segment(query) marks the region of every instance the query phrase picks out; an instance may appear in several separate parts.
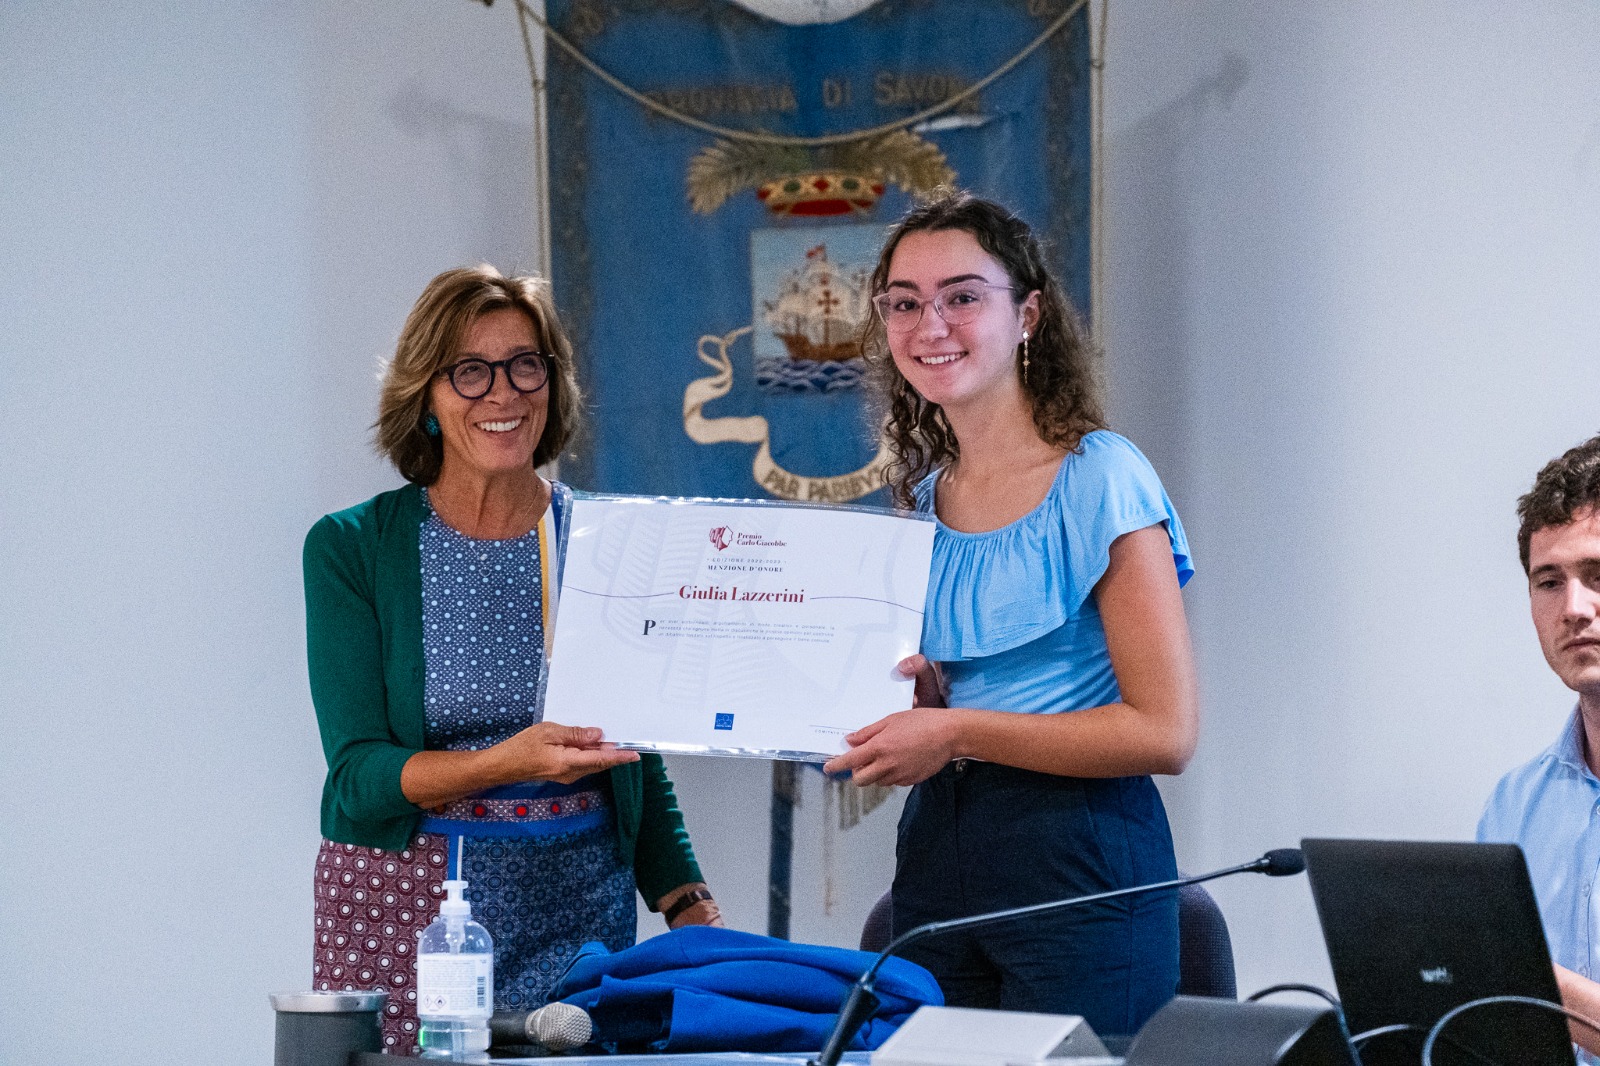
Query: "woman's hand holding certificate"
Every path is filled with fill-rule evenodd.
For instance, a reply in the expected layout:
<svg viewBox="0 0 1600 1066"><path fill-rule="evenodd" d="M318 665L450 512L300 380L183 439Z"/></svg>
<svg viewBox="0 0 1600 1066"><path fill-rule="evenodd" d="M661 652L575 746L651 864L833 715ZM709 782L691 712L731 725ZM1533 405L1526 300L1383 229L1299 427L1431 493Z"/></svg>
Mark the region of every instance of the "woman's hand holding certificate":
<svg viewBox="0 0 1600 1066"><path fill-rule="evenodd" d="M907 786L917 784L938 772L945 764L962 754L956 747L958 716L969 711L947 711L948 694L939 666L919 653L899 662L897 668L901 675L914 680L913 710L896 712L846 736L848 751L827 761L822 769L831 776L847 776L858 785Z"/></svg>
<svg viewBox="0 0 1600 1066"><path fill-rule="evenodd" d="M609 740L628 747L678 752L819 760L847 750L844 736L912 703L913 681L890 665L917 652L934 529L931 520L869 509L584 495L576 500L565 558L547 705L551 717L600 725Z"/></svg>

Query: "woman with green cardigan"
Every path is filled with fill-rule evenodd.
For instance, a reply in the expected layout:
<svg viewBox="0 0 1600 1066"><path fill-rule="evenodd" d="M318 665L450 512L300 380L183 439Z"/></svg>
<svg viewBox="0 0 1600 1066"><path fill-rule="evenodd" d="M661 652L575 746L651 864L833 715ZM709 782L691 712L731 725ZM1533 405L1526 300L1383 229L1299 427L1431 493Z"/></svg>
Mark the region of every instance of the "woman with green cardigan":
<svg viewBox="0 0 1600 1066"><path fill-rule="evenodd" d="M415 942L436 913L446 877L465 878L476 916L495 937L495 1008L537 1008L583 942L599 939L616 951L634 943L634 889L673 926L722 923L705 886L659 756L615 749L596 730L545 722L543 701L569 490L535 470L558 455L573 434L579 403L571 350L542 279L503 276L488 266L448 271L432 281L409 315L383 384L376 440L410 484L319 520L307 537L304 556L310 680L329 770L320 807L323 837L315 874L315 987L327 990L385 988L384 1044L391 1053L410 1053L416 1042Z"/></svg>

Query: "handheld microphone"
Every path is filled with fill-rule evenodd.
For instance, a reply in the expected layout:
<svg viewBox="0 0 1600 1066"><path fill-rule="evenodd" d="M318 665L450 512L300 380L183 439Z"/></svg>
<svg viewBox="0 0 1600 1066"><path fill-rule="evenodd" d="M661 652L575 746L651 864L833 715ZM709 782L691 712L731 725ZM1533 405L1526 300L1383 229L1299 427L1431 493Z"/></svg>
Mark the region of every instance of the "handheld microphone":
<svg viewBox="0 0 1600 1066"><path fill-rule="evenodd" d="M535 1045L547 1051L560 1052L582 1047L590 1041L593 1035L592 1019L586 1011L574 1005L559 1001L531 1011L495 1012L490 1021L490 1046Z"/></svg>
<svg viewBox="0 0 1600 1066"><path fill-rule="evenodd" d="M1240 873L1256 872L1275 877L1301 873L1306 868L1302 852L1294 847L1270 850L1255 860L1202 874L954 919L927 923L909 930L889 943L852 987L822 1050L807 1066L836 1066L850 1040L877 1008L879 1001L873 991L875 976L885 961L899 949L914 941L945 932L975 927L1121 897L1168 889L1175 889Z"/></svg>

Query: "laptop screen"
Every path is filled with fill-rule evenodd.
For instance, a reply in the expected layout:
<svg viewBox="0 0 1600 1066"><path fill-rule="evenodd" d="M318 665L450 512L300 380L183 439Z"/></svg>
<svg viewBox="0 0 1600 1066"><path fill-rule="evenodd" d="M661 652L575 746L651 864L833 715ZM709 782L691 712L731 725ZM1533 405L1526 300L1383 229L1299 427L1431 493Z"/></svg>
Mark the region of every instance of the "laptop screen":
<svg viewBox="0 0 1600 1066"><path fill-rule="evenodd" d="M1461 1004L1485 996L1518 995L1560 1002L1534 894L1521 851L1516 845L1494 844L1308 839L1302 842L1310 884L1349 1029L1354 1036L1385 1026L1408 1024L1412 1031L1372 1038L1361 1048L1365 1066L1415 1066L1426 1032L1444 1013ZM1434 1052L1438 1066L1482 1066L1487 1063L1572 1066L1575 1056L1561 1015L1532 1006L1490 1004L1451 1021Z"/></svg>

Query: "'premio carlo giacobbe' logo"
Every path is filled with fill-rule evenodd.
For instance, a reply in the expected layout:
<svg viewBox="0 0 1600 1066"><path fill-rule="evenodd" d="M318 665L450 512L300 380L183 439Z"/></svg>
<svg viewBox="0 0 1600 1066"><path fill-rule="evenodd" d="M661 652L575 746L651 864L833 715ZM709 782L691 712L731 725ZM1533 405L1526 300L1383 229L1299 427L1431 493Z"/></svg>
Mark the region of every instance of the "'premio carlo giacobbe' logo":
<svg viewBox="0 0 1600 1066"><path fill-rule="evenodd" d="M768 580L784 573L788 567L784 557L789 544L782 537L726 525L707 528L707 539L717 553L703 563L706 572L705 583L684 584L677 591L682 599L799 603L805 600L804 590L785 588L780 590L720 585L719 581L732 580L741 583ZM725 554L729 548L735 549L731 554Z"/></svg>
<svg viewBox="0 0 1600 1066"><path fill-rule="evenodd" d="M710 542L720 553L731 546L743 548L787 548L787 542L781 539L771 538L759 532L742 532L725 525L710 528L707 534Z"/></svg>

